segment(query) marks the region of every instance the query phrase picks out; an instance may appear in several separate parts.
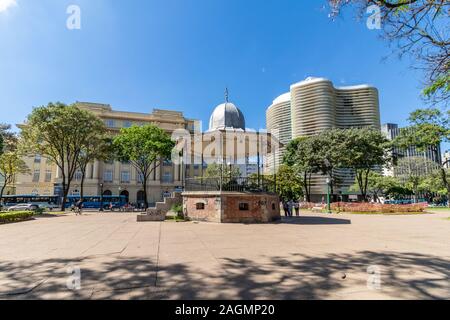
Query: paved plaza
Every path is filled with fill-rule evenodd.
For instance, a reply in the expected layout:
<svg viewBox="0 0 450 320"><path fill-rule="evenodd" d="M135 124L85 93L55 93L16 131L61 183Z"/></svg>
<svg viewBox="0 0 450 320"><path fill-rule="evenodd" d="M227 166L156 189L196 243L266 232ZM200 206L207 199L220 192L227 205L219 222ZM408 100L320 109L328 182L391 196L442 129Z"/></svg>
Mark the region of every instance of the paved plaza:
<svg viewBox="0 0 450 320"><path fill-rule="evenodd" d="M272 299L450 299L450 212L411 216L305 214L301 217L270 224L235 224L156 222L136 223L136 214L91 212L81 216L68 215L56 217L44 217L31 221L0 226L0 299ZM77 275L79 270L81 279L78 288Z"/></svg>

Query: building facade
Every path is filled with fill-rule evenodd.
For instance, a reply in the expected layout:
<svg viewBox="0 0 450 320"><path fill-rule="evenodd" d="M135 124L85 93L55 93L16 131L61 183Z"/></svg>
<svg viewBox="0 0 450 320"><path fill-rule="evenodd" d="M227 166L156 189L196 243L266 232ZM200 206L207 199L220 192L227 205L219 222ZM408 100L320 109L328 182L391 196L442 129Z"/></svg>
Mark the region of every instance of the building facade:
<svg viewBox="0 0 450 320"><path fill-rule="evenodd" d="M131 203L143 202L143 190L140 177L136 169L130 164L117 161L106 162L95 161L88 165L84 187L84 196L100 195L102 188L104 195L125 195ZM163 129L169 134L178 129L185 129L192 133L198 129L199 121L185 118L182 112L155 109L152 113L138 113L113 110L110 105L80 102L75 104L81 109L90 111L104 122L109 131L118 134L121 128L127 128L134 125L138 126L153 124ZM30 175L19 175L16 180L16 194L53 195L60 195L61 172L54 164L39 155L25 159L31 173ZM199 166L192 166L182 169L180 165L175 165L169 160L164 160L161 165L155 167L150 179L148 190L148 198L151 203L159 201L167 194L179 188L182 184L183 169L185 176L195 176L201 173ZM68 195L80 195L81 172L77 172Z"/></svg>
<svg viewBox="0 0 450 320"><path fill-rule="evenodd" d="M371 127L380 130L380 118L378 90L374 87L369 85L362 85L342 87L335 87L329 79L309 77L303 81L291 85L290 92L283 95L276 99L267 111L267 127L269 132L274 131L274 135L278 136L283 143L287 144L290 140L298 137L315 135L325 130L336 128L344 129L349 128ZM327 192L326 178L321 175L313 175L311 190L314 201L320 201ZM340 170L337 174L341 181L337 193L347 193L349 187L354 184L354 177L350 170ZM279 166L282 158L283 151L274 159Z"/></svg>

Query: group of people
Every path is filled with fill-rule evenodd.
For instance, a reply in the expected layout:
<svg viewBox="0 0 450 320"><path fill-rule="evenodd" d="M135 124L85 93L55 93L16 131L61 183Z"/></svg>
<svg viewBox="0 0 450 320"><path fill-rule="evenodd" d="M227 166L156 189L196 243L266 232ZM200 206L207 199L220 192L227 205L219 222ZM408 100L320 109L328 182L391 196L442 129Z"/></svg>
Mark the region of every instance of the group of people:
<svg viewBox="0 0 450 320"><path fill-rule="evenodd" d="M282 203L283 209L286 217L292 217L295 210L295 215L298 216L299 216L300 212L300 206L298 201L288 200L283 200Z"/></svg>

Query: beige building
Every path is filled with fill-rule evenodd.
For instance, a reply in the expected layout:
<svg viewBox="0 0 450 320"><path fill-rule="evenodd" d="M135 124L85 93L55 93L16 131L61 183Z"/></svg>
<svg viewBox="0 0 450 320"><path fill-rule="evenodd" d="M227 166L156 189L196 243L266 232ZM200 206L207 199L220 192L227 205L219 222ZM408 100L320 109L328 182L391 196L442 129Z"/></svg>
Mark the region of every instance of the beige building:
<svg viewBox="0 0 450 320"><path fill-rule="evenodd" d="M328 129L337 128L368 127L381 128L380 119L378 90L374 87L369 85L362 85L342 87L335 87L329 79L310 77L290 86L290 92L278 97L267 110L267 129L275 135L285 144L298 137L314 135ZM315 200L320 201L322 196L326 193L326 177L319 175L315 175L312 180L312 194L316 195ZM345 193L350 185L354 183L354 175L344 170L337 175L342 179L340 191ZM279 164L282 158L282 152L275 159Z"/></svg>
<svg viewBox="0 0 450 320"><path fill-rule="evenodd" d="M198 129L199 121L188 119L184 117L182 112L155 109L152 113L138 113L113 110L110 105L90 103L76 102L79 108L90 111L102 119L109 130L116 133L122 128L151 124L156 125L170 134L177 129L185 129L192 133ZM100 194L100 184L103 184L104 195L124 195L128 197L130 202L134 203L143 201L143 191L139 176L135 168L128 163L96 161L88 165L86 178L83 191L86 196ZM39 155L25 159L32 175L19 175L16 180L16 194L54 195L59 193L60 173L56 166ZM164 194L173 191L182 185L183 173L180 165L173 165L171 161L164 161L161 166L156 167L150 178L148 189L148 198L150 203L162 200ZM81 172L77 172L68 195L78 195L80 191ZM201 173L200 166L188 166L185 170L185 176L197 176Z"/></svg>

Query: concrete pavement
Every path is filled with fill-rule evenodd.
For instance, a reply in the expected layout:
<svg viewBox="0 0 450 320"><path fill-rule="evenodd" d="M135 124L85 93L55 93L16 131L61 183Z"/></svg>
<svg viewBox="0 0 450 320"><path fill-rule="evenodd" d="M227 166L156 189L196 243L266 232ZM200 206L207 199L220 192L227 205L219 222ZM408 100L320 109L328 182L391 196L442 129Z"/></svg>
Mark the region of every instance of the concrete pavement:
<svg viewBox="0 0 450 320"><path fill-rule="evenodd" d="M0 299L286 299L450 299L450 219L450 211L436 214L409 216L307 214L299 218L285 219L280 223L251 225L235 224L155 222L136 223L136 214L120 213L88 213L82 216L47 217L16 224L0 225ZM78 275L80 271L80 289L75 291Z"/></svg>

